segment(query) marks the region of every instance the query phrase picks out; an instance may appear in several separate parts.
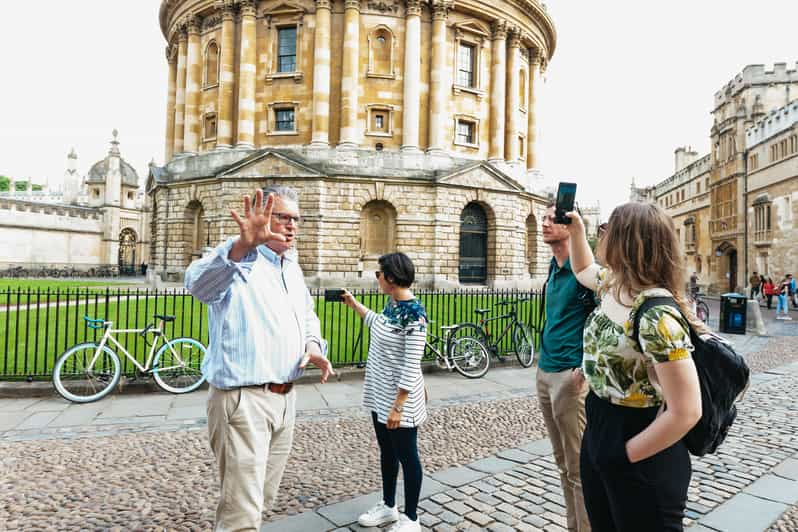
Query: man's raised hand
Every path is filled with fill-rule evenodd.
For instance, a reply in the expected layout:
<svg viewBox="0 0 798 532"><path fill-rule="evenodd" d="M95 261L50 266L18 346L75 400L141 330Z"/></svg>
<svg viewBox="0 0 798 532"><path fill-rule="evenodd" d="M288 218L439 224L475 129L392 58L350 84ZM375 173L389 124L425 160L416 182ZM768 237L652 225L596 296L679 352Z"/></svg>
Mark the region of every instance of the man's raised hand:
<svg viewBox="0 0 798 532"><path fill-rule="evenodd" d="M271 240L286 241L286 237L280 233L276 233L271 230L271 219L275 199L273 194L269 194L264 205L262 190L256 190L254 206L251 199L249 195L244 196L244 214L243 218L234 210L230 211L233 218L239 227L240 236L230 253L230 258L234 260L240 260L252 249Z"/></svg>

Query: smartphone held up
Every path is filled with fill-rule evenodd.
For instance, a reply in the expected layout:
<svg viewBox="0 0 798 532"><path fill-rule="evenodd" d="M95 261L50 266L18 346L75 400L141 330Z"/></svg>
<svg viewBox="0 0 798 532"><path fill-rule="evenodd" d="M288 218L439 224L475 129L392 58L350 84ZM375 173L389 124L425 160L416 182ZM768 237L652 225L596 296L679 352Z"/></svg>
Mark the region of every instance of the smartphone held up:
<svg viewBox="0 0 798 532"><path fill-rule="evenodd" d="M555 223L560 224L571 224L571 219L564 215L574 210L575 206L575 197L577 185L574 183L560 182L558 186L555 207Z"/></svg>

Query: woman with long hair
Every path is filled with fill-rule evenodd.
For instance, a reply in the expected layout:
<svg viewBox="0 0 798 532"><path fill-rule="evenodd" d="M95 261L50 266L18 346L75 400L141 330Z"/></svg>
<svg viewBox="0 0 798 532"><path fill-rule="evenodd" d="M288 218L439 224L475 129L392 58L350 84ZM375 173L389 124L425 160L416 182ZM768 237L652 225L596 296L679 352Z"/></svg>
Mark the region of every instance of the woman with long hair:
<svg viewBox="0 0 798 532"><path fill-rule="evenodd" d="M767 308L770 309L772 308L772 299L775 291L775 287L772 278L768 277L763 283L763 294L765 295L766 299Z"/></svg>
<svg viewBox="0 0 798 532"><path fill-rule="evenodd" d="M414 280L414 264L404 253L390 253L380 257L378 261L380 269L375 272L380 291L390 297L380 314L370 310L359 302L346 290L343 295L343 302L359 314L370 329L370 341L364 382L363 405L371 414L379 448L383 490L383 500L359 517L358 522L362 527L375 527L394 522L389 532L420 532L421 528L417 514L417 509L423 473L417 445L418 427L427 419L424 382L420 364L424 352L427 320L424 308L409 288ZM397 478L400 464L404 475L405 512L400 515L396 503Z"/></svg>
<svg viewBox="0 0 798 532"><path fill-rule="evenodd" d="M681 531L692 462L682 439L701 417L701 397L697 373L691 355L690 324L700 333L708 330L695 316L687 302L683 262L672 219L656 204L628 203L615 209L610 217L602 248L603 267L596 264L586 238L583 224L577 213L570 213L571 261L579 282L597 292L600 304L587 320L584 331L584 353L582 370L591 388L586 403L587 423L581 450L581 472L585 503L593 531ZM633 333L636 310L649 297L672 297L679 307L656 305L640 316L638 339Z"/></svg>

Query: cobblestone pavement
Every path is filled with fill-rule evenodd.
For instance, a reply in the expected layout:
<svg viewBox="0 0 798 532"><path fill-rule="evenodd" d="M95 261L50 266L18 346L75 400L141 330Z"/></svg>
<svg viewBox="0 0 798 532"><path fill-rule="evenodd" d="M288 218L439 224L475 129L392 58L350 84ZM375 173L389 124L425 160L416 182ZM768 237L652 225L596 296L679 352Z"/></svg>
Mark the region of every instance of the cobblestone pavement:
<svg viewBox="0 0 798 532"><path fill-rule="evenodd" d="M210 529L218 486L202 419L164 425L161 419L150 422L96 428L5 434L0 446L0 529L80 530L113 528L154 530L163 527L179 530ZM520 389L474 397L431 401L431 417L420 433L420 449L427 477L421 515L425 525L435 530L477 529L500 530L558 530L564 526L564 508L556 469L544 439L545 431L534 397ZM358 408L306 412L298 423L294 449L274 512L264 516L283 532L291 530L281 518L302 512L294 521L314 516L324 522L293 529L320 530L350 524L353 503L361 511L380 484L378 457L370 423ZM768 475L774 466L798 452L796 406L792 403L798 389L798 374L759 374L741 406L735 434L731 435L718 455L694 461L694 475L688 505L688 520L701 518L764 475ZM790 348L790 339L751 339L749 362L761 372L798 359ZM772 530L795 530L795 511L786 514Z"/></svg>

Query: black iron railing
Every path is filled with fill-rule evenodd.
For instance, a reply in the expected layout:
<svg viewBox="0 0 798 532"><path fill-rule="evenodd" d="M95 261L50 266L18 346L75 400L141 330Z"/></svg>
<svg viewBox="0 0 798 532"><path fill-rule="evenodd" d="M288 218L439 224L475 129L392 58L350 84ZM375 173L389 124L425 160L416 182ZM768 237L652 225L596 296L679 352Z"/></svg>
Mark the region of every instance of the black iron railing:
<svg viewBox="0 0 798 532"><path fill-rule="evenodd" d="M114 321L114 329L140 329L155 323L154 314L175 315L176 321L166 324L165 333L170 338L188 336L208 344L207 310L205 305L183 290L114 289L89 287L73 289L0 289L0 379L49 379L55 360L60 354L76 343L99 341L103 332L88 327L83 316ZM509 290L472 290L442 291L420 290L415 293L425 306L430 322L430 330L440 336L440 326L469 321L478 321L473 309L488 308L500 301L515 299L530 299L518 305L520 320L536 327L540 320L540 292ZM322 289L313 292L323 336L328 341L328 356L336 366L353 365L365 362L368 351L368 332L357 315L341 303L325 302ZM138 334L115 334L118 341L143 364L149 352L148 340ZM353 290L353 294L369 308L379 312L385 304L387 296L372 290L362 291ZM132 374L136 368L123 356L123 373ZM497 329L504 323L494 323Z"/></svg>

